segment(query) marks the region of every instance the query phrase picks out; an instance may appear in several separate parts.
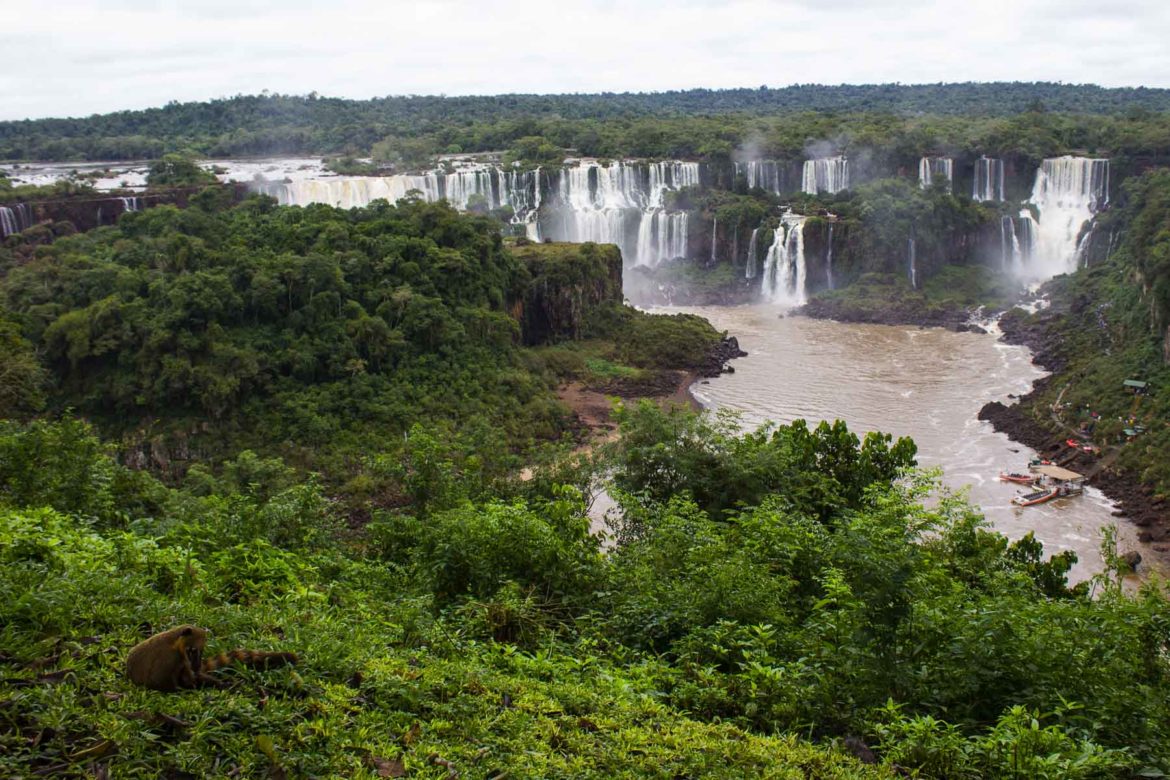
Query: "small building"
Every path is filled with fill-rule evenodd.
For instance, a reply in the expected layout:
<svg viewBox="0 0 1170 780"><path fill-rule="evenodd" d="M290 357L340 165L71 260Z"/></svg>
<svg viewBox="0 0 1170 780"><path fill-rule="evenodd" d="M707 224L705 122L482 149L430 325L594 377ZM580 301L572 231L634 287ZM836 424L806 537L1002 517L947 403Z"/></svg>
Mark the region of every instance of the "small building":
<svg viewBox="0 0 1170 780"><path fill-rule="evenodd" d="M1073 495L1083 492L1085 479L1084 475L1056 465L1040 465L1034 471L1042 475L1047 486L1059 489L1061 495Z"/></svg>
<svg viewBox="0 0 1170 780"><path fill-rule="evenodd" d="M1127 379L1123 381L1123 386L1136 395L1146 395L1148 388L1148 383L1146 382L1132 379Z"/></svg>

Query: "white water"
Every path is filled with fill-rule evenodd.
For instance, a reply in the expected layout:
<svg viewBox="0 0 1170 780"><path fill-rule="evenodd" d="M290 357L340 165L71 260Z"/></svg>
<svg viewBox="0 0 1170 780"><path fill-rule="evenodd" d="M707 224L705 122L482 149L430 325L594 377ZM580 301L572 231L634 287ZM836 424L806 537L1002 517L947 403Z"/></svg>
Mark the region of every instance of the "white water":
<svg viewBox="0 0 1170 780"><path fill-rule="evenodd" d="M773 160L753 160L742 162L735 162L735 169L736 175L743 175L746 179L749 189L758 187L768 192L778 195L788 191L786 185L784 163Z"/></svg>
<svg viewBox="0 0 1170 780"><path fill-rule="evenodd" d="M670 212L658 210L650 210L640 218L636 250L633 256L635 264L653 267L664 261L686 256L689 217L686 211Z"/></svg>
<svg viewBox="0 0 1170 780"><path fill-rule="evenodd" d="M766 256L762 276L761 291L764 301L786 305L800 305L806 301L806 266L804 252L803 230L807 217L785 213L774 234L773 241Z"/></svg>
<svg viewBox="0 0 1170 780"><path fill-rule="evenodd" d="M583 160L561 169L548 196L548 207L540 216L541 234L557 240L578 242L587 241L617 244L630 264L649 266L686 255L688 221L684 212L666 210L666 193L700 184L698 163L671 161L648 163L617 161L604 165L592 160Z"/></svg>
<svg viewBox="0 0 1170 780"><path fill-rule="evenodd" d="M908 257L908 278L912 289L918 289L918 276L916 262L916 242L914 236L908 239L907 253Z"/></svg>
<svg viewBox="0 0 1170 780"><path fill-rule="evenodd" d="M756 268L758 260L758 238L759 228L754 228L750 237L745 265L745 279L753 279L756 274Z"/></svg>
<svg viewBox="0 0 1170 780"><path fill-rule="evenodd" d="M833 222L829 222L826 254L826 262L827 284L829 290L835 289L833 274L833 268L832 264L833 254Z"/></svg>
<svg viewBox="0 0 1170 780"><path fill-rule="evenodd" d="M1065 156L1044 160L1037 174L1029 203L1036 207L1037 217L1031 229L1035 239L1023 275L1028 281L1043 281L1059 274L1075 272L1078 264L1078 239L1096 212L1108 204L1109 160Z"/></svg>
<svg viewBox="0 0 1170 780"><path fill-rule="evenodd" d="M821 191L832 194L849 188L849 175L848 160L843 156L831 157L804 161L802 180L802 191L814 195Z"/></svg>
<svg viewBox="0 0 1170 780"><path fill-rule="evenodd" d="M513 212L512 224L521 225L530 239L540 239L536 217L540 204L539 169L520 172L497 167L472 163L457 166L452 170L437 170L421 174L360 177L326 177L277 182L252 181L254 189L274 197L283 205L305 206L314 203L324 203L346 209L365 206L377 199L385 199L392 203L413 194L429 202L445 199L458 210L467 210L474 205L491 210L509 206Z"/></svg>
<svg viewBox="0 0 1170 780"><path fill-rule="evenodd" d="M1002 159L983 157L976 161L972 199L979 201L1005 201L1004 184L1004 167Z"/></svg>
<svg viewBox="0 0 1170 780"><path fill-rule="evenodd" d="M919 179L920 185L924 190L932 185L936 176L945 177L949 189L953 189L953 159L946 157L922 157L919 166Z"/></svg>
<svg viewBox="0 0 1170 780"><path fill-rule="evenodd" d="M713 222L711 234L710 264L713 266L717 261L716 255L718 228L717 217L713 217Z"/></svg>
<svg viewBox="0 0 1170 780"><path fill-rule="evenodd" d="M12 206L0 206L0 238L4 238L22 231L34 225L34 215L30 204L20 203Z"/></svg>

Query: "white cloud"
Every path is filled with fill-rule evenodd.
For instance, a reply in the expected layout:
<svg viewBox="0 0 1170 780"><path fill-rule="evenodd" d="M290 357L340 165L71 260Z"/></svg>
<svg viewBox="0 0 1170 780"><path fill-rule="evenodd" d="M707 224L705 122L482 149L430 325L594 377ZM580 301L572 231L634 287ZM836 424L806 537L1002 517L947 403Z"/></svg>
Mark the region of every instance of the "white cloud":
<svg viewBox="0 0 1170 780"><path fill-rule="evenodd" d="M1127 0L1122 9L1084 0L1015 0L920 2L885 0L727 0L688 0L652 3L599 0L536 3L507 0L418 2L347 0L330 4L293 0L278 5L252 0L208 0L170 3L66 0L53 3L51 12L30 13L27 0L0 0L0 48L7 64L0 74L0 119L79 115L269 90L302 94L315 90L323 94L359 98L389 94L614 91L823 83L1042 80L1097 83L1109 86L1170 86L1170 9L1160 0Z"/></svg>

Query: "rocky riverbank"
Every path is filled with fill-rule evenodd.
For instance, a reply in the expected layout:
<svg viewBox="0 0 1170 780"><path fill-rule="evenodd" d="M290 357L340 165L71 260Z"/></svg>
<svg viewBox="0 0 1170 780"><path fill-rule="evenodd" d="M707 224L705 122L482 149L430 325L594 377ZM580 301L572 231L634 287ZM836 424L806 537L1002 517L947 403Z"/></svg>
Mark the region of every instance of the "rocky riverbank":
<svg viewBox="0 0 1170 780"><path fill-rule="evenodd" d="M1035 383L1031 392L1021 397L1017 404L1008 406L998 402L987 403L979 412L979 419L990 422L994 429L1035 450L1043 456L1086 475L1089 482L1118 504L1117 516L1126 518L1140 528L1139 539L1152 545L1156 551L1170 554L1170 513L1164 499L1132 473L1115 467L1116 447L1107 447L1097 454L1080 452L1068 446L1067 441L1074 431L1058 423L1049 410L1039 408L1040 398L1054 388L1054 383L1066 381L1059 376L1069 363L1062 353L1061 319L1064 313L1058 309L1047 309L1031 317L1019 309L1011 311L999 320L1004 342L1026 346L1032 351L1034 363L1053 373Z"/></svg>
<svg viewBox="0 0 1170 780"><path fill-rule="evenodd" d="M879 324L905 326L938 327L957 332L986 332L982 327L971 322L977 313L977 309L962 307L949 308L927 306L919 302L893 301L877 306L857 305L847 300L814 298L793 313L817 319L827 319L842 322L868 324Z"/></svg>
<svg viewBox="0 0 1170 780"><path fill-rule="evenodd" d="M983 327L972 323L984 312L1002 311L1014 304L1020 292L985 268L974 266L949 266L917 288L910 286L901 276L887 273L868 273L846 287L822 291L813 296L796 312L810 317L852 323L931 327L938 327L957 332L983 332Z"/></svg>

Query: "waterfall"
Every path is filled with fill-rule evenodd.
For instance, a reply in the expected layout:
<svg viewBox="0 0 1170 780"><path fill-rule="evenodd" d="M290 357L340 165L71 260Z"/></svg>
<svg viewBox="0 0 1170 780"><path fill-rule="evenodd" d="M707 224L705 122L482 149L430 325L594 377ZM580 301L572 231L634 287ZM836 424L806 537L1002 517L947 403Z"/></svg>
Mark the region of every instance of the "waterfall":
<svg viewBox="0 0 1170 780"><path fill-rule="evenodd" d="M545 232L561 240L574 241L590 240L619 245L628 264L653 266L664 260L686 256L688 219L685 212L666 210L666 193L699 185L699 163L668 161L647 164L619 161L604 166L594 161L582 161L575 166L562 168L552 198L552 208L559 216L552 224L560 229ZM627 241L627 228L637 222L637 241L632 244Z"/></svg>
<svg viewBox="0 0 1170 780"><path fill-rule="evenodd" d="M908 257L908 276L911 287L914 289L918 289L918 281L916 261L916 239L912 236L908 238L908 245L907 249Z"/></svg>
<svg viewBox="0 0 1170 780"><path fill-rule="evenodd" d="M802 191L809 194L817 194L822 191L831 194L850 188L848 160L843 156L831 157L804 161L802 180Z"/></svg>
<svg viewBox="0 0 1170 780"><path fill-rule="evenodd" d="M804 252L803 230L806 217L789 213L782 214L781 223L775 230L773 241L765 258L761 290L763 298L769 302L787 305L802 305L805 301L806 268Z"/></svg>
<svg viewBox="0 0 1170 780"><path fill-rule="evenodd" d="M826 257L827 285L829 290L835 289L834 284L832 263L833 253L833 222L829 222L827 242Z"/></svg>
<svg viewBox="0 0 1170 780"><path fill-rule="evenodd" d="M1002 160L983 156L975 163L975 173L972 198L978 201L1004 201L1004 165Z"/></svg>
<svg viewBox="0 0 1170 780"><path fill-rule="evenodd" d="M716 262L716 253L717 231L717 217L714 217L712 229L711 240L710 265L714 265Z"/></svg>
<svg viewBox="0 0 1170 780"><path fill-rule="evenodd" d="M745 266L745 279L751 279L755 278L758 250L757 238L758 240L759 227L752 231L749 242L747 256Z"/></svg>
<svg viewBox="0 0 1170 780"><path fill-rule="evenodd" d="M948 184L948 189L953 189L953 159L948 157L922 157L919 166L919 180L921 188L926 189L932 185L936 176L945 177Z"/></svg>
<svg viewBox="0 0 1170 780"><path fill-rule="evenodd" d="M653 267L662 262L686 256L688 232L688 212L667 212L659 210L645 211L640 219L634 264L644 266Z"/></svg>
<svg viewBox="0 0 1170 780"><path fill-rule="evenodd" d="M619 245L628 264L651 266L668 259L686 256L688 223L685 212L667 209L667 193L701 184L698 162L664 161L651 163L616 161L604 165L594 160L578 160L553 172L545 170L519 171L483 163L457 163L455 169L376 177L331 177L293 182L253 184L254 188L277 199L283 206L325 203L343 208L362 207L379 198L395 202L414 192L428 203L444 199L462 211L478 204L492 210L510 206L513 212L511 223L533 240L548 238L559 241L610 243Z"/></svg>
<svg viewBox="0 0 1170 780"><path fill-rule="evenodd" d="M1088 249L1091 245L1092 239L1097 227L1095 222L1090 222L1088 231L1084 231L1075 251L1074 260L1075 266L1079 268L1084 267L1088 267L1089 263Z"/></svg>
<svg viewBox="0 0 1170 780"><path fill-rule="evenodd" d="M785 165L782 161L768 160L753 160L735 163L735 175L743 175L746 179L749 189L758 187L764 190L778 195L787 191L785 179Z"/></svg>
<svg viewBox="0 0 1170 780"><path fill-rule="evenodd" d="M33 225L35 221L32 207L26 203L19 203L12 206L0 206L0 238L4 238L27 229Z"/></svg>
<svg viewBox="0 0 1170 780"><path fill-rule="evenodd" d="M1006 216L1001 217L1001 271L1022 278L1026 273L1035 240L1034 233L1035 222L1029 210L1021 210L1018 217Z"/></svg>
<svg viewBox="0 0 1170 780"><path fill-rule="evenodd" d="M1074 271L1078 263L1078 241L1087 223L1108 203L1109 160L1065 156L1044 160L1037 172L1030 202L1036 208L1037 218L1031 228L1034 234L1031 256L1024 271L1026 276L1039 282L1057 275Z"/></svg>
<svg viewBox="0 0 1170 780"><path fill-rule="evenodd" d="M541 203L540 168L530 171L506 170L500 167L477 164L465 164L452 171L437 170L420 174L367 177L333 177L286 182L260 182L252 185L258 191L276 198L283 205L305 206L314 203L324 203L346 209L366 206L376 199L385 199L392 203L414 194L429 202L445 199L456 209L466 210L477 202L490 210L509 207L514 211L510 223L522 227L530 239L540 239L537 217Z"/></svg>
<svg viewBox="0 0 1170 780"><path fill-rule="evenodd" d="M1014 270L1015 261L1018 256L1018 242L1015 235L1014 221L1009 215L1001 216L1001 270L1005 272Z"/></svg>
<svg viewBox="0 0 1170 780"><path fill-rule="evenodd" d="M133 196L127 197L119 197L119 199L122 203L123 207L123 213L130 212L135 212L141 210L141 201L139 197Z"/></svg>

